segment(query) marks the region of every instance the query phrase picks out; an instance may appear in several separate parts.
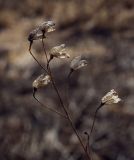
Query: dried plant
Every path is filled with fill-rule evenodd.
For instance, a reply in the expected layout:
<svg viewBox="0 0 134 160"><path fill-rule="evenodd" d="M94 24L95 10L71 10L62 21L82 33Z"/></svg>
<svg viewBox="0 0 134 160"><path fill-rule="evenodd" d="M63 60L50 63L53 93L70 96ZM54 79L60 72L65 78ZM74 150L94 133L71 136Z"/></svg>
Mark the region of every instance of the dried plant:
<svg viewBox="0 0 134 160"><path fill-rule="evenodd" d="M83 67L87 66L88 62L87 64L87 61L82 59L82 56L78 56L76 57L71 61L70 68L75 71L76 70L77 70Z"/></svg>
<svg viewBox="0 0 134 160"><path fill-rule="evenodd" d="M121 100L118 96L117 92L113 89L111 91L107 93L104 97L102 97L101 103L104 104L108 105L120 102Z"/></svg>
<svg viewBox="0 0 134 160"><path fill-rule="evenodd" d="M35 60L44 71L45 73L42 74L33 81L33 96L36 101L43 107L67 120L70 125L70 126L78 139L80 144L82 147L87 159L90 160L92 159L90 151L90 143L89 145L91 135L94 127L96 118L98 111L102 106L111 104L116 103L117 103L121 100L118 96L117 92L114 90L112 90L105 95L101 100L101 102L99 106L96 110L94 116L93 121L90 132L85 132L85 133L87 136L87 141L85 145L81 137L75 127L72 120L71 116L68 111L67 107L62 99L61 95L55 81L55 79L53 76L50 65L50 61L55 58L59 58L61 59L66 58L70 58L70 54L69 56L68 51L65 47L65 44L62 44L58 46L52 48L49 52L49 55L46 51L45 47L44 38L46 38L46 34L47 32L51 32L55 30L55 23L52 21L46 21L48 22L44 22L41 24L29 34L28 39L30 43L29 50L30 53ZM64 114L52 108L47 106L44 104L40 102L36 96L36 93L38 89L43 87L47 87L48 84L51 84L53 88L56 93L61 105L62 110L63 108ZM41 40L44 53L46 58L47 64L46 66L41 65L39 61L34 57L31 51L32 44L34 40ZM75 71L84 67L88 64L87 60L83 59L82 56L77 56L71 61L70 66L70 71L67 77L68 79L69 80L72 73Z"/></svg>
<svg viewBox="0 0 134 160"><path fill-rule="evenodd" d="M87 60L82 59L82 56L78 56L76 57L71 61L70 66L70 71L68 75L68 79L69 79L72 73L77 70L88 65L88 64Z"/></svg>
<svg viewBox="0 0 134 160"><path fill-rule="evenodd" d="M89 135L87 132L88 136L88 144L90 142L91 134L92 134L95 123L96 117L99 110L101 108L105 105L109 105L117 103L121 101L121 100L118 96L117 92L113 89L111 91L107 93L104 97L102 97L100 105L99 105L95 111L93 121Z"/></svg>
<svg viewBox="0 0 134 160"><path fill-rule="evenodd" d="M65 44L61 44L61 45L54 47L50 50L50 54L52 57L61 58L61 59L66 58L70 58L70 56L67 52L65 48Z"/></svg>
<svg viewBox="0 0 134 160"><path fill-rule="evenodd" d="M33 87L37 89L41 87L43 87L47 85L51 82L51 79L49 75L41 74L38 78L37 76L37 80L36 78L33 83Z"/></svg>
<svg viewBox="0 0 134 160"><path fill-rule="evenodd" d="M43 31L41 32L45 34L48 32L53 32L55 29L55 23L52 21L46 21L42 23L38 26L39 31Z"/></svg>
<svg viewBox="0 0 134 160"><path fill-rule="evenodd" d="M61 44L61 45L53 47L50 51L50 57L48 61L47 67L47 69L50 62L54 57L57 58L63 59L66 58L70 58L70 56L67 52L67 49L65 48L65 44Z"/></svg>
<svg viewBox="0 0 134 160"><path fill-rule="evenodd" d="M36 93L39 87L40 88L47 86L51 81L51 79L49 75L42 74L36 78L33 82L32 87L33 85L33 96L34 98L40 105L53 112L64 118L66 118L66 116L59 112L55 110L54 109L47 106L41 103L36 97Z"/></svg>
<svg viewBox="0 0 134 160"><path fill-rule="evenodd" d="M42 39L42 40L47 37L46 36L45 34L49 32L51 32L55 30L55 23L52 21L48 21L46 22L41 23L38 27L37 27L29 33L28 40L30 43L29 47L29 51L31 55L41 68L47 73L47 69L39 63L39 62L33 54L31 50L32 45L34 40L38 40Z"/></svg>

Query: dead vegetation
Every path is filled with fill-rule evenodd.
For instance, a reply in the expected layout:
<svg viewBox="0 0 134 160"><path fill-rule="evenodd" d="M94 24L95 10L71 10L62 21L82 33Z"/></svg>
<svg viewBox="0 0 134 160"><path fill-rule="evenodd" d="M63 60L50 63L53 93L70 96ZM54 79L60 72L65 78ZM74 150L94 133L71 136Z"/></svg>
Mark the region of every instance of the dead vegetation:
<svg viewBox="0 0 134 160"><path fill-rule="evenodd" d="M17 0L5 0L0 2L0 7L1 11L0 18L0 75L1 81L0 86L1 90L0 97L0 126L1 130L0 137L0 160L16 160L20 159L25 160L43 160L44 158L49 160L70 159L83 159L82 154L82 150L78 144L79 143L70 129L68 124L55 115L48 112L44 112L32 98L32 81L39 75L36 73L41 73L40 67L35 63L28 53L28 48L27 35L32 28L44 20L54 20L57 24L57 31L47 39L46 45L48 50L56 44L66 43L70 50L70 55L73 57L82 54L88 59L89 65L82 72L78 71L73 75L70 85L71 90L70 95L70 107L76 128L85 139L84 134L85 129L90 128L95 110L102 96L113 87L119 91L120 96L123 100L121 104L114 107L104 108L99 113L96 122L94 133L92 139L93 160L101 159L118 160L134 160L133 148L134 144L133 139L134 132L133 128L134 124L134 99L133 93L134 87L134 73L133 56L134 48L133 44L134 40L134 4L133 0L112 0L106 1L102 0L64 1L60 0L56 1L44 0L25 0L23 3ZM69 61L60 61L56 59L52 64L52 68L53 72L56 77L57 84L65 100L64 89L65 76L69 71L67 67ZM41 101L58 109L59 103L54 92L48 87L45 91L41 89L38 95ZM44 56L42 56L42 49L40 43L35 43L33 47L33 51L40 62L44 63Z"/></svg>

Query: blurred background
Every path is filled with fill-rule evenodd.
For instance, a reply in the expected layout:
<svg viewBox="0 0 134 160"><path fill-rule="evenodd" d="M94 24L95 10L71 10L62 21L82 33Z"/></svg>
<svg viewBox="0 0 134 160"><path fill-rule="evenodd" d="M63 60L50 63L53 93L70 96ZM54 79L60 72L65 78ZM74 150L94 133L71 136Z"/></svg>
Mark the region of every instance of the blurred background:
<svg viewBox="0 0 134 160"><path fill-rule="evenodd" d="M91 141L92 154L93 160L134 160L134 0L39 0L0 0L0 83L0 160L7 160L80 160L85 159L83 151L76 137L66 120L42 108L32 97L32 83L35 78L43 72L30 55L28 51L29 43L27 39L29 32L37 26L43 21L52 20L56 22L56 31L48 34L45 43L48 52L53 47L65 43L68 48L71 58L62 60L56 59L51 62L52 71L65 104L67 104L66 93L66 78L69 71L69 65L72 58L81 54L88 62L88 66L76 72L72 75L69 87L69 110L76 128L82 137L85 144L86 138L83 131L90 131L91 126L95 110L99 104L102 97L113 88L117 91L122 99L122 102L116 105L106 106L99 111ZM39 90L37 96L41 102L63 112L56 94L50 85L44 89ZM45 65L45 57L43 53L41 41L33 43L32 51L41 63Z"/></svg>

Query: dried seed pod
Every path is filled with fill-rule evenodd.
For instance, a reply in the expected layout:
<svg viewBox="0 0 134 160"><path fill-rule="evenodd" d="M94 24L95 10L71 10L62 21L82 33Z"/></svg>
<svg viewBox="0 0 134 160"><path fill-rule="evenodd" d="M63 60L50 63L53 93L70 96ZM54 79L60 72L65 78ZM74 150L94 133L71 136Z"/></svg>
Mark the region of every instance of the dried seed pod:
<svg viewBox="0 0 134 160"><path fill-rule="evenodd" d="M44 22L37 27L37 28L30 32L29 37L28 35L28 40L31 42L33 42L33 40L38 40L44 38L45 38L45 33L54 31L55 29L55 23L52 21L46 21L48 22Z"/></svg>
<svg viewBox="0 0 134 160"><path fill-rule="evenodd" d="M71 62L70 67L72 70L76 70L81 68L87 66L88 62L87 64L87 60L82 60L82 57L80 56L78 56L74 58Z"/></svg>
<svg viewBox="0 0 134 160"><path fill-rule="evenodd" d="M28 39L31 43L35 40L38 40L43 38L44 40L45 36L43 33L39 33L39 32L38 28L30 32L29 37L28 35Z"/></svg>
<svg viewBox="0 0 134 160"><path fill-rule="evenodd" d="M39 30L37 27L36 29L32 30L29 35L28 38L29 41L31 42L36 39L38 39L34 37L37 37L37 34Z"/></svg>
<svg viewBox="0 0 134 160"><path fill-rule="evenodd" d="M65 44L61 44L61 45L54 47L51 49L50 54L51 57L62 58L60 59L65 58L70 58L70 55L67 53L65 52L67 52L65 46Z"/></svg>
<svg viewBox="0 0 134 160"><path fill-rule="evenodd" d="M51 82L51 79L49 75L42 74L38 77L36 77L38 78L34 80L32 85L33 87L33 88L37 89L43 87L47 85Z"/></svg>
<svg viewBox="0 0 134 160"><path fill-rule="evenodd" d="M102 101L101 99L102 104L112 104L120 102L121 100L118 96L117 92L113 89L105 95L102 99Z"/></svg>
<svg viewBox="0 0 134 160"><path fill-rule="evenodd" d="M52 21L48 21L41 23L38 28L39 28L39 30L45 33L54 31L55 29L55 23Z"/></svg>

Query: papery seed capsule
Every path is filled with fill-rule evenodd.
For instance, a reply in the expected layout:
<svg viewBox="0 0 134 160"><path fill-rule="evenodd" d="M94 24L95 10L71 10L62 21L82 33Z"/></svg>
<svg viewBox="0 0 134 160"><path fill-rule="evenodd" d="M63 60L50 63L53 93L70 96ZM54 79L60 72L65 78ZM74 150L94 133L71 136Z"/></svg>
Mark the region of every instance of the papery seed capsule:
<svg viewBox="0 0 134 160"><path fill-rule="evenodd" d="M113 89L105 95L102 99L102 101L101 99L102 104L112 104L120 102L121 100L118 96L117 92Z"/></svg>
<svg viewBox="0 0 134 160"><path fill-rule="evenodd" d="M33 86L32 84L33 88L35 88L37 89L43 87L47 85L51 82L51 79L49 75L41 74L40 76L36 78L33 82Z"/></svg>
<svg viewBox="0 0 134 160"><path fill-rule="evenodd" d="M54 47L51 49L50 54L52 57L61 58L61 59L64 58L69 58L70 56L67 52L66 47L65 49L65 44L61 44L61 45Z"/></svg>
<svg viewBox="0 0 134 160"><path fill-rule="evenodd" d="M41 23L38 28L39 28L39 30L45 33L47 32L51 32L55 30L55 23L52 21L47 21L42 23Z"/></svg>
<svg viewBox="0 0 134 160"><path fill-rule="evenodd" d="M36 29L35 29L32 31L30 33L28 37L28 40L31 42L34 40L37 35L37 34L39 30L37 27Z"/></svg>
<svg viewBox="0 0 134 160"><path fill-rule="evenodd" d="M81 56L78 56L74 58L71 62L70 67L72 70L76 70L81 68L87 66L87 64L88 64L86 60L83 60Z"/></svg>
<svg viewBox="0 0 134 160"><path fill-rule="evenodd" d="M31 43L33 40L37 40L40 39L45 38L45 33L54 31L55 29L55 23L52 21L46 21L48 22L44 22L40 24L37 28L30 32L29 37L28 35L28 39Z"/></svg>

